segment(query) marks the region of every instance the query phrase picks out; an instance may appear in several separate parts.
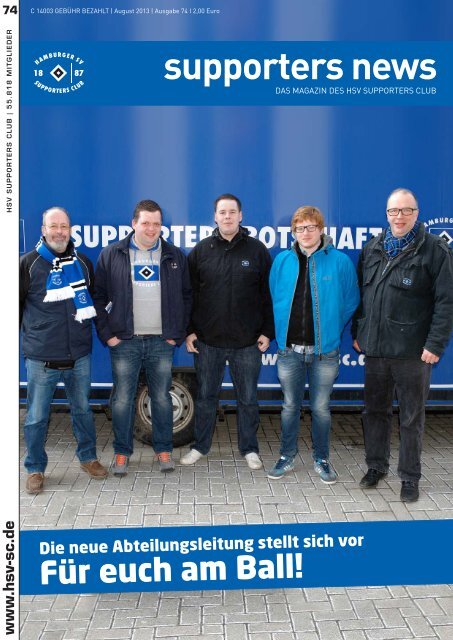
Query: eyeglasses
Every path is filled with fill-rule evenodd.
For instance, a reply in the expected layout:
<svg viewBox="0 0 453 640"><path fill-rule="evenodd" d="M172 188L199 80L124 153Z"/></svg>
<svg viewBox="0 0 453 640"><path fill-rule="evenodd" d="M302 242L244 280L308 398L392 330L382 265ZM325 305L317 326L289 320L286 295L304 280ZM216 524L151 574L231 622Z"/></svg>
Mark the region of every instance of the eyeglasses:
<svg viewBox="0 0 453 640"><path fill-rule="evenodd" d="M70 230L70 226L66 224L59 225L55 224L50 224L52 225L45 225L46 228L54 232L55 231L59 230L64 231L68 231Z"/></svg>
<svg viewBox="0 0 453 640"><path fill-rule="evenodd" d="M295 227L295 232L298 233L303 233L306 231L311 232L315 231L318 227L318 225L312 224L311 225L299 226Z"/></svg>
<svg viewBox="0 0 453 640"><path fill-rule="evenodd" d="M401 212L403 216L409 216L413 214L413 212L418 210L418 208L405 207L403 208L392 208L387 210L387 214L392 217L396 216Z"/></svg>

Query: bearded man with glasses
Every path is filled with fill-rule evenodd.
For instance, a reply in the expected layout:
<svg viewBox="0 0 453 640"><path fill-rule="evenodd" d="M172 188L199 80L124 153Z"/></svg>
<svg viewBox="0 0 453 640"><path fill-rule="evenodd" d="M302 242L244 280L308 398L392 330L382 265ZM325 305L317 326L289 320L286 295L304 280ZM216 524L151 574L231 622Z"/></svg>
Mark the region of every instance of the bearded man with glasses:
<svg viewBox="0 0 453 640"><path fill-rule="evenodd" d="M22 331L22 345L27 373L27 410L24 427L24 433L27 452L24 463L27 472L26 491L31 494L38 494L44 490L44 475L48 460L45 449L51 405L57 384L63 381L69 405L74 436L77 442L76 454L80 462L81 469L94 479L103 479L109 474L97 459L95 426L89 400L91 379L92 319L96 315L91 296L93 292L93 268L89 259L76 250L71 239L71 224L68 212L61 207L56 206L44 211L42 221L42 236L34 249L20 258L20 324Z"/></svg>
<svg viewBox="0 0 453 640"><path fill-rule="evenodd" d="M274 261L270 276L270 287L272 295L278 353L277 368L284 397L281 418L281 437L280 458L267 476L272 479L279 479L294 468L300 422L300 410L305 390L305 381L308 374L311 415L314 469L324 483L334 484L338 477L329 459L331 420L329 405L330 397L339 368L339 350L342 331L354 312L359 302L359 292L355 270L350 258L334 248L331 239L324 234L324 217L317 207L306 206L298 209L292 217L291 226L295 241L291 248L279 254Z"/></svg>
<svg viewBox="0 0 453 640"><path fill-rule="evenodd" d="M388 473L389 465L393 397L396 392L399 408L400 449L397 472L402 482L400 498L403 502L415 502L419 496L418 486L421 475L421 454L425 415L425 404L428 397L432 367L439 361L451 335L453 319L453 255L444 238L428 233L418 218L419 209L416 197L410 190L399 188L391 193L387 202L387 218L389 225L381 234L367 243L361 253L358 265L358 274L361 291L361 303L354 318L352 329L355 350L366 353L363 425L367 471L360 483L361 488L373 488Z"/></svg>

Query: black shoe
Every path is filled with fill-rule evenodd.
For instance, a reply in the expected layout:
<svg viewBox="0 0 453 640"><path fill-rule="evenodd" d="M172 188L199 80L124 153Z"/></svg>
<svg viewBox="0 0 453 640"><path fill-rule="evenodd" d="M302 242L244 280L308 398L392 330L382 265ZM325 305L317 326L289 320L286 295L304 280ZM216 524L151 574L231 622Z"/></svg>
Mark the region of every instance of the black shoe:
<svg viewBox="0 0 453 640"><path fill-rule="evenodd" d="M370 468L360 482L359 486L363 488L371 488L377 486L380 479L381 479L387 475L385 472L381 472L375 469Z"/></svg>
<svg viewBox="0 0 453 640"><path fill-rule="evenodd" d="M409 481L403 480L401 489L400 498L402 502L414 502L418 500L419 496L418 482L414 481Z"/></svg>

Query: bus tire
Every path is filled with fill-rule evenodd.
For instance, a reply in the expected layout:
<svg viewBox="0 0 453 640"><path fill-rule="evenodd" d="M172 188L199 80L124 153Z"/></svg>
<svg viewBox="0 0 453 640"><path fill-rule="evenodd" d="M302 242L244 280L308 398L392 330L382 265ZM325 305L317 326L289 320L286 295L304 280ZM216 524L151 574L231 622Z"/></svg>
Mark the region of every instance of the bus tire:
<svg viewBox="0 0 453 640"><path fill-rule="evenodd" d="M172 399L173 411L173 447L179 447L191 443L193 439L195 404L194 400L196 384L194 374L182 373L174 374L170 394ZM136 439L146 444L152 445L152 427L151 404L146 384L141 384L138 390L136 400L136 412L135 431L134 435Z"/></svg>

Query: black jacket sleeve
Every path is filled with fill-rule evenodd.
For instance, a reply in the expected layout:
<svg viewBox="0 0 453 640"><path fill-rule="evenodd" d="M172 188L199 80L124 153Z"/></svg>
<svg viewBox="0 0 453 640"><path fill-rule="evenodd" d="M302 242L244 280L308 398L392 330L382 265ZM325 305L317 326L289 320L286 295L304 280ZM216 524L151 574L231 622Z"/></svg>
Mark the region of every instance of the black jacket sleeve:
<svg viewBox="0 0 453 640"><path fill-rule="evenodd" d="M184 325L186 329L186 336L189 332L188 327L190 326L190 322L192 307L192 291L188 260L184 254L184 267L182 279L182 291L184 310Z"/></svg>
<svg viewBox="0 0 453 640"><path fill-rule="evenodd" d="M19 327L22 323L23 312L27 296L30 283L29 267L28 263L27 256L22 256L20 260L19 269Z"/></svg>
<svg viewBox="0 0 453 640"><path fill-rule="evenodd" d="M275 336L275 332L272 300L269 285L269 278L272 261L269 251L263 246L264 249L263 254L263 267L261 275L260 290L262 301L263 323L261 330L261 334L272 340Z"/></svg>
<svg viewBox="0 0 453 640"><path fill-rule="evenodd" d="M449 248L446 243L439 243L434 253L434 258L432 261L432 287L434 299L434 304L431 323L424 348L430 352L440 357L443 353L451 336L453 327L453 253Z"/></svg>
<svg viewBox="0 0 453 640"><path fill-rule="evenodd" d="M189 315L189 320L187 328L187 336L195 332L195 330L192 319L192 313L198 308L199 300L199 292L200 284L198 270L198 245L196 245L189 254L187 259L188 265L188 273L190 278L191 290L192 294L191 297L191 312Z"/></svg>
<svg viewBox="0 0 453 640"><path fill-rule="evenodd" d="M360 294L360 301L358 306L352 318L351 325L351 331L353 342L357 337L357 332L358 320L363 317L362 291L363 277L363 270L364 250L363 248L360 254L357 265L357 272L358 282Z"/></svg>
<svg viewBox="0 0 453 640"><path fill-rule="evenodd" d="M106 307L109 301L108 281L107 270L105 262L106 258L106 252L104 249L100 255L97 262L94 278L94 284L93 300L96 311L95 325L99 338L105 344L113 335L109 325L109 316Z"/></svg>

